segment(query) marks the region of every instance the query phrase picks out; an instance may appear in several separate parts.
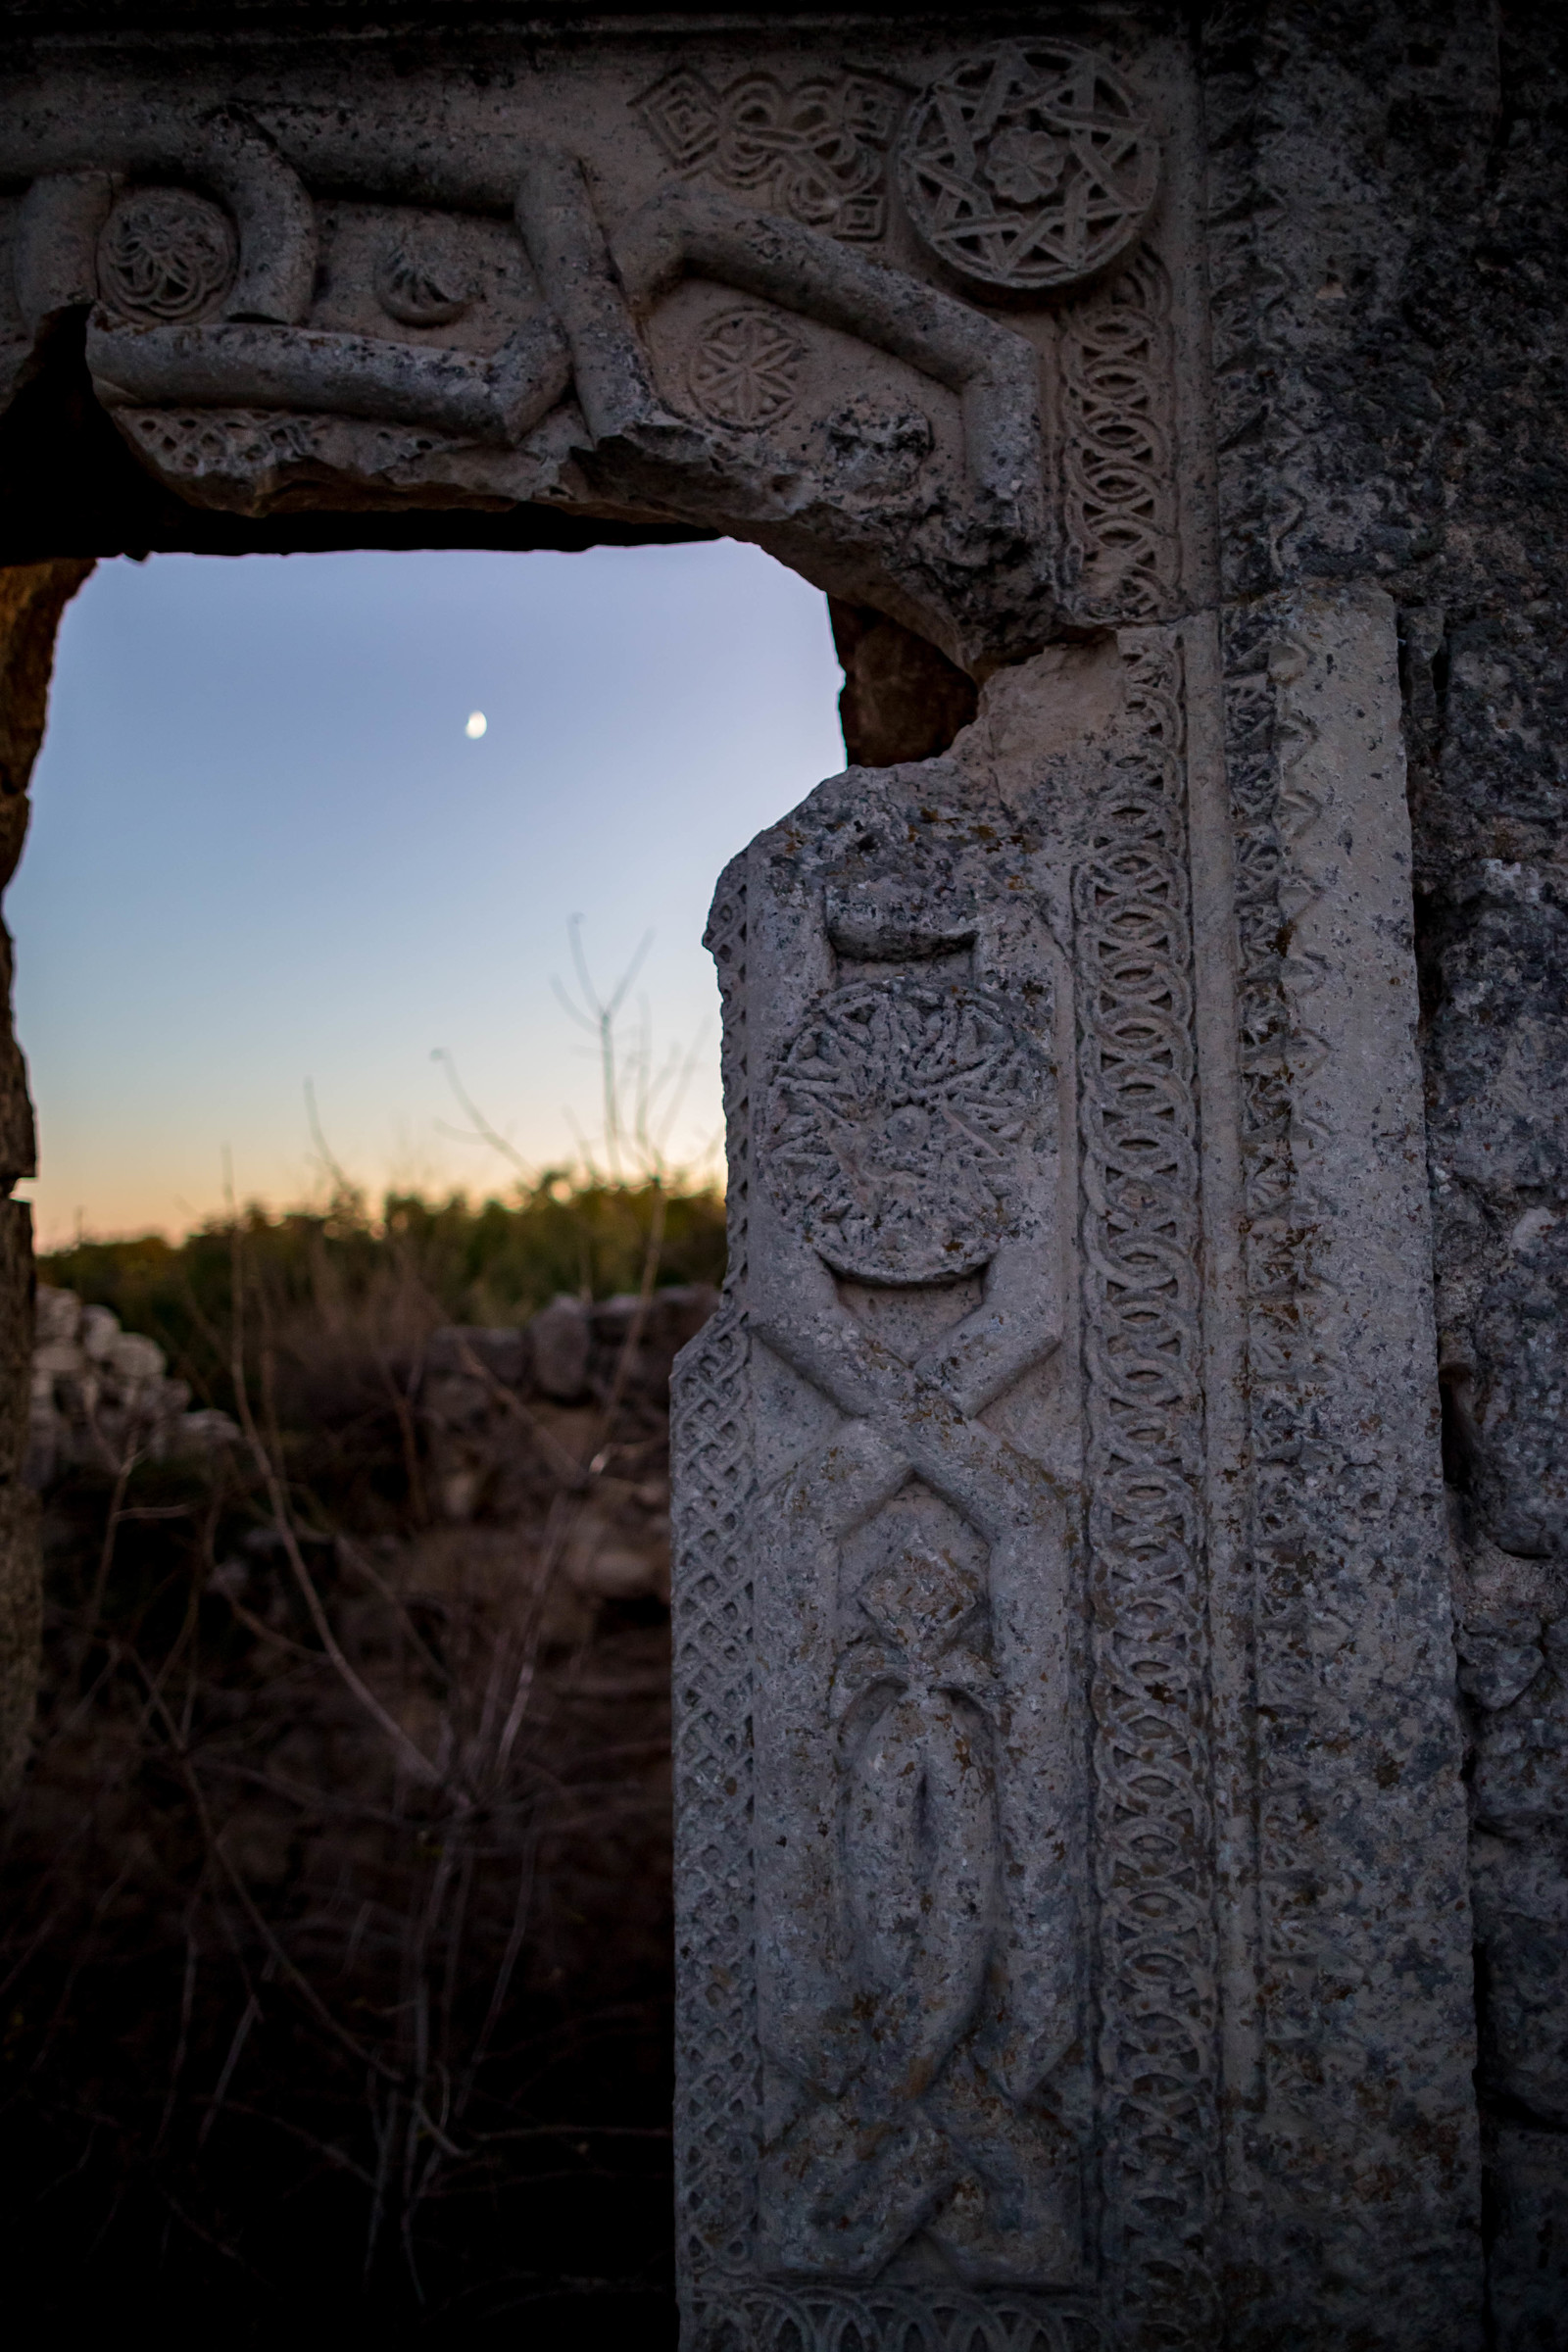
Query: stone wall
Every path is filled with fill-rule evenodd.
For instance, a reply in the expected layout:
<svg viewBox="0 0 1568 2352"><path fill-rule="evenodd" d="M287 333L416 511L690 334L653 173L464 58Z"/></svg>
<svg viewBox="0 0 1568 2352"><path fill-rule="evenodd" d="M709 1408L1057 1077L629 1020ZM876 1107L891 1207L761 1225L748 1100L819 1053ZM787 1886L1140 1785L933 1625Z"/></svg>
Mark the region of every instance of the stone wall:
<svg viewBox="0 0 1568 2352"><path fill-rule="evenodd" d="M8 1801L24 1767L33 1712L40 1618L35 1502L24 1476L29 1430L33 1288L30 1210L8 1197L17 1181L35 1172L35 1136L24 1063L11 1020L12 951L9 933L0 925L0 1802ZM92 566L85 561L62 561L0 571L0 890L9 881L21 855L28 817L27 785L43 733L56 632L62 610Z"/></svg>
<svg viewBox="0 0 1568 2352"><path fill-rule="evenodd" d="M658 1290L647 1303L630 1294L592 1303L561 1296L523 1326L491 1330L453 1326L434 1331L425 1345L417 1396L432 1511L448 1529L483 1524L544 1529L566 1495L574 1498L562 1571L566 1591L585 1599L668 1599L670 1557L666 1430L670 1370L677 1351L694 1338L717 1305L717 1295L703 1284ZM584 1467L609 1408L615 1418L617 1444L589 1479Z"/></svg>
<svg viewBox="0 0 1568 2352"><path fill-rule="evenodd" d="M1298 580L1379 579L1398 603L1410 785L1447 1476L1454 1535L1460 1671L1469 1733L1482 2085L1492 2197L1494 2327L1508 2352L1558 2344L1568 2300L1568 1729L1561 1667L1568 1546L1568 246L1562 150L1568 119L1568 38L1559 13L1532 7L1399 6L1367 12L1321 5L1219 11L1208 37L1210 135L1220 167L1216 208L1233 263L1215 286L1229 406L1222 439L1223 563L1239 592Z"/></svg>
<svg viewBox="0 0 1568 2352"><path fill-rule="evenodd" d="M147 1336L122 1330L115 1313L101 1305L84 1306L76 1294L42 1284L36 1289L28 1444L24 1469L24 1485L40 1494L73 1467L112 1476L129 1475L140 1463L199 1459L239 1442L240 1428L224 1413L209 1408L192 1410L189 1384L168 1377L165 1351Z"/></svg>

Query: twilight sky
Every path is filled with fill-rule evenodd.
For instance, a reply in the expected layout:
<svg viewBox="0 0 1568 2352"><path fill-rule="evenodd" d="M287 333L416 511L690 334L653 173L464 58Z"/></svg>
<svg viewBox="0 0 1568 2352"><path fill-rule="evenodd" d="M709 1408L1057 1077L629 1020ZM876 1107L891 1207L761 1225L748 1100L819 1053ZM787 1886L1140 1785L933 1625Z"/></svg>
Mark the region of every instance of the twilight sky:
<svg viewBox="0 0 1568 2352"><path fill-rule="evenodd" d="M657 1054L702 1039L702 1061L670 1144L676 1160L696 1158L718 1130L716 989L700 938L713 882L726 858L844 762L825 600L755 549L728 543L574 555L454 552L130 561L103 564L66 612L28 846L5 907L18 944L18 1017L40 1115L40 1178L27 1187L45 1247L73 1234L181 1229L221 1204L225 1148L240 1197L291 1201L322 1189L304 1100L311 1081L329 1149L357 1181L502 1189L511 1171L493 1152L442 1135L462 1120L432 1051L449 1051L471 1097L530 1162L573 1158L572 1120L596 1143L602 1132L597 1062L551 990L572 976L566 919L577 912L593 976L608 991L649 928L657 935L627 1004L646 997Z"/></svg>

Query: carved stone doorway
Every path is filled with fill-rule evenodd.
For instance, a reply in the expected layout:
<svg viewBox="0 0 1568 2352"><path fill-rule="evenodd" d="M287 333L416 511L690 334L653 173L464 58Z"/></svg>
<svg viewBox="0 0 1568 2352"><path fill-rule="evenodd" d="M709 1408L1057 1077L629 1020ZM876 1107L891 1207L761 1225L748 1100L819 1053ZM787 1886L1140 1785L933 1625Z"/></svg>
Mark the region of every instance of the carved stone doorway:
<svg viewBox="0 0 1568 2352"><path fill-rule="evenodd" d="M690 2352L1075 2352L1242 2346L1469 2347L1478 2341L1478 2206L1463 1804L1448 1639L1394 611L1377 587L1221 589L1217 462L1238 315L1192 47L1160 22L864 24L851 48L807 22L753 21L479 42L456 73L434 53L197 42L172 77L129 49L52 56L4 124L16 300L9 456L19 674L40 684L52 619L85 557L112 545L575 544L720 531L755 540L838 600L857 768L825 784L721 878L709 934L725 995L732 1238L726 1307L682 1361L676 1669L681 2002L677 2237ZM14 1211L5 1275L21 1330L26 1245ZM14 1174L28 1150L14 1079Z"/></svg>

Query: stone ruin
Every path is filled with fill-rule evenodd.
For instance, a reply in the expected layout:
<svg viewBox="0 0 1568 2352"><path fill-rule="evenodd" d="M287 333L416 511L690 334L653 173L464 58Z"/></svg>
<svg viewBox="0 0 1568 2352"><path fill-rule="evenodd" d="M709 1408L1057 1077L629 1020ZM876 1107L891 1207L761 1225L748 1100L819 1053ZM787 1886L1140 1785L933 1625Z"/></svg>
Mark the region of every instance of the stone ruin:
<svg viewBox="0 0 1568 2352"><path fill-rule="evenodd" d="M35 1323L27 1449L23 1472L25 1485L42 1493L70 1468L85 1468L114 1477L137 1461L202 1460L238 1442L241 1432L230 1416L208 1407L192 1410L189 1384L168 1378L166 1353L150 1337L122 1330L116 1314L102 1305L84 1306L75 1293L39 1284L35 1294Z"/></svg>
<svg viewBox="0 0 1568 2352"><path fill-rule="evenodd" d="M560 1494L587 1492L583 1465L612 1397L620 1439L614 1450L638 1466L631 1477L620 1460L602 1469L576 1509L560 1566L561 1592L548 1599L554 1639L584 1638L594 1601L670 1600L670 1535L667 1435L670 1377L675 1358L718 1307L720 1296L706 1284L664 1286L648 1299L626 1293L593 1303L563 1294L519 1327L442 1326L430 1332L408 1373L435 1534L428 1548L445 1555L453 1530L466 1530L466 1543L514 1557L517 1530L536 1536ZM192 1408L189 1384L168 1378L166 1352L151 1337L123 1330L115 1312L66 1290L37 1285L28 1441L23 1475L26 1487L43 1495L75 1470L112 1480L144 1463L216 1468L245 1440L239 1424L221 1409ZM210 1579L216 1591L241 1592L255 1562L282 1553L282 1538L263 1526Z"/></svg>
<svg viewBox="0 0 1568 2352"><path fill-rule="evenodd" d="M543 1526L557 1494L585 1492L584 1468L612 1396L622 1440L574 1512L560 1574L565 1591L586 1602L670 1599L670 1533L667 1434L670 1374L678 1351L695 1338L720 1301L709 1285L665 1286L646 1301L624 1294L591 1304L569 1296L559 1297L521 1327L437 1329L425 1343L415 1396L426 1451L431 1506L443 1528Z"/></svg>
<svg viewBox="0 0 1568 2352"><path fill-rule="evenodd" d="M1460 2352L1559 2347L1568 2325L1568 1712L1565 1681L1564 505L1568 460L1561 24L1516 0L1307 0L823 12L288 5L282 0L7 0L0 118L3 867L16 863L60 607L100 554L423 544L564 548L731 533L767 549L834 599L852 765L752 845L720 880L710 934L724 995L732 1235L726 1299L679 1364L675 1513L679 2030L677 2244L688 2352ZM0 1228L9 1753L24 1755L34 1589L27 1491L28 1226L18 1204ZM0 1075L4 1174L33 1165L24 1071L9 1042Z"/></svg>

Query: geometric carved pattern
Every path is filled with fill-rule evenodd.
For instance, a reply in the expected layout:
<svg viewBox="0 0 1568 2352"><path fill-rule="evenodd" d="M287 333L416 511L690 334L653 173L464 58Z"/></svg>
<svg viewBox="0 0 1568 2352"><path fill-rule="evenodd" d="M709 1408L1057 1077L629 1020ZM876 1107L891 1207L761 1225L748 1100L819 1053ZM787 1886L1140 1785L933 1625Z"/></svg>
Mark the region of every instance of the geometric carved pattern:
<svg viewBox="0 0 1568 2352"><path fill-rule="evenodd" d="M1130 622L1156 620L1169 610L1178 568L1172 434L1172 381L1169 287L1162 266L1146 249L1109 285L1066 312L1061 326L1065 525L1085 604L1100 617Z"/></svg>
<svg viewBox="0 0 1568 2352"><path fill-rule="evenodd" d="M767 208L843 238L861 241L879 238L886 224L886 202L882 189L886 146L896 119L892 91L861 75L808 80L792 87L766 74L750 74L717 91L699 74L683 67L638 98L633 108L678 170L703 173L755 196Z"/></svg>
<svg viewBox="0 0 1568 2352"><path fill-rule="evenodd" d="M1134 91L1103 59L1067 41L1005 42L964 60L937 80L910 111L898 141L900 179L911 223L923 242L961 277L989 287L1028 292L1069 285L1107 266L1137 235L1156 188L1157 153Z"/></svg>
<svg viewBox="0 0 1568 2352"><path fill-rule="evenodd" d="M233 283L238 264L238 242L230 217L208 199L176 187L151 187L132 192L116 203L99 238L96 271L102 299L122 317L142 322L183 323L204 318L221 302Z"/></svg>
<svg viewBox="0 0 1568 2352"><path fill-rule="evenodd" d="M1214 2206L1216 2018L1203 1550L1200 1496L1201 1427L1198 1256L1199 1196L1180 670L1174 647L1154 632L1128 634L1131 749L1093 813L1092 854L1074 877L1084 1151L1083 1269L1089 1465L1097 1900L1100 1906L1101 2035L1107 2273L1117 2281L1119 2344L1197 2352L1215 2341L1215 2299L1204 2251Z"/></svg>
<svg viewBox="0 0 1568 2352"><path fill-rule="evenodd" d="M799 370L806 347L774 314L748 305L725 313L706 325L689 362L688 380L694 403L710 420L742 430L755 430L782 420L795 406Z"/></svg>
<svg viewBox="0 0 1568 2352"><path fill-rule="evenodd" d="M212 475L230 478L309 460L321 427L321 418L282 412L201 407L119 411L120 426L162 471L196 480Z"/></svg>
<svg viewBox="0 0 1568 2352"><path fill-rule="evenodd" d="M724 1001L723 1075L730 1154L730 1249L725 1302L677 1361L672 1415L676 1542L683 1568L673 1595L677 1957L677 2233L681 2268L701 2300L704 2273L745 2263L755 2223L760 2081L755 2003L752 1782L752 1587L738 1533L752 1479L747 1332L736 1295L746 1268L748 1102L741 1012L746 931L744 883L738 869L720 879L707 940L717 965Z"/></svg>
<svg viewBox="0 0 1568 2352"><path fill-rule="evenodd" d="M921 2289L879 2287L849 2294L831 2288L760 2286L744 2289L715 2311L702 2352L1100 2352L1105 2340L1096 2320L1073 2303L1047 2306L1034 2299L1003 2293L981 2297L938 2280Z"/></svg>
<svg viewBox="0 0 1568 2352"><path fill-rule="evenodd" d="M838 1273L869 1281L917 1284L957 1279L988 1263L1017 1216L1014 1177L1049 1077L1033 1040L1017 1029L1004 1001L953 982L934 984L906 979L873 986L858 982L820 1001L785 1052L766 1111L766 1179L781 1212Z"/></svg>

